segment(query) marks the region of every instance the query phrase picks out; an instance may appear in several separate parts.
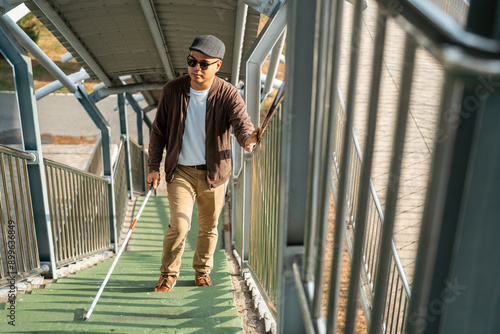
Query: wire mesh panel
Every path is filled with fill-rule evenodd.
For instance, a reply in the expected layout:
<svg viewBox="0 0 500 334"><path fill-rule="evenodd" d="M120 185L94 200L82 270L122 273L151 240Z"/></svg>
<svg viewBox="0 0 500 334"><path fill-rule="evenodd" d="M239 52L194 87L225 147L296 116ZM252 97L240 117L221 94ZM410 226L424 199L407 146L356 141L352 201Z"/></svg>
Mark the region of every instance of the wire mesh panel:
<svg viewBox="0 0 500 334"><path fill-rule="evenodd" d="M45 159L45 167L49 205L49 209L51 220L56 266L61 266L97 252L105 250L110 248L110 231L109 218L107 180L72 168L56 162Z"/></svg>
<svg viewBox="0 0 500 334"><path fill-rule="evenodd" d="M33 214L27 169L27 160L32 160L28 154L0 146L0 264L0 286L5 285L8 279L12 280L13 276L17 279L41 270L39 260Z"/></svg>

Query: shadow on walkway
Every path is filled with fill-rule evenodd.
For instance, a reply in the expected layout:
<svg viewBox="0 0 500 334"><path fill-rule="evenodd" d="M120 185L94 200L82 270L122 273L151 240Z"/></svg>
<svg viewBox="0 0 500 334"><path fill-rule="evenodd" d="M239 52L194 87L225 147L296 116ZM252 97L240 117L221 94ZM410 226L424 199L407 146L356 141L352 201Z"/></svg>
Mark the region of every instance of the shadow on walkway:
<svg viewBox="0 0 500 334"><path fill-rule="evenodd" d="M217 249L214 260L215 267L211 275L214 286L207 288L195 287L192 263L198 228L196 212L193 216L193 221L186 245L181 267L181 275L174 290L170 292L153 292L154 286L158 279L163 237L169 219L169 215L166 197L151 197L136 226L127 251L123 253L88 323L82 320L93 300L114 258L112 258L68 277L59 279L56 283L48 284L45 289L34 290L32 294L18 295L15 305L15 327L8 324L8 304L0 304L1 320L0 333L22 332L37 333L66 333L70 332L117 333L242 333L242 321L236 310L233 289L228 269L228 265L223 249ZM145 197L138 197L136 212Z"/></svg>

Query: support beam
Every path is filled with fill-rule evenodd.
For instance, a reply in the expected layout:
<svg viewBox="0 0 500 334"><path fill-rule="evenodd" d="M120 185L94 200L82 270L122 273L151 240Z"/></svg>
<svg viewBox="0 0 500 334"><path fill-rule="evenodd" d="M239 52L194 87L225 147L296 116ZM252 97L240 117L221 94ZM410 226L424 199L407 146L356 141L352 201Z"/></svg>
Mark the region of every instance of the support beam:
<svg viewBox="0 0 500 334"><path fill-rule="evenodd" d="M118 105L120 121L120 132L121 136L125 138L124 148L125 150L126 177L127 181L127 189L129 193L129 198L132 198L133 193L132 171L130 157L130 152L129 137L127 116L125 103L125 99L123 93L118 95Z"/></svg>
<svg viewBox="0 0 500 334"><path fill-rule="evenodd" d="M285 30L286 26L288 2L285 2L275 15L269 19L265 26L246 57L245 92L245 99L248 112L254 125L258 126L260 122L261 85L260 84L261 68L262 64L271 50Z"/></svg>
<svg viewBox="0 0 500 334"><path fill-rule="evenodd" d="M150 104L154 103L155 99L150 91L141 91L142 94L148 103L149 104ZM131 78L137 83L143 83L144 81L142 75L132 75ZM126 80L121 78L120 78L122 80Z"/></svg>
<svg viewBox="0 0 500 334"><path fill-rule="evenodd" d="M271 93L274 86L274 82L280 61L280 57L282 52L286 37L286 31L284 31L273 48L270 56L268 69L266 74L266 78L263 90L263 95L262 100L270 93Z"/></svg>
<svg viewBox="0 0 500 334"><path fill-rule="evenodd" d="M294 257L299 259L303 251L306 214L309 144L310 139L313 72L316 11L316 1L287 1L288 5L287 22L287 55L286 74L287 78L283 103L283 119L281 135L281 164L279 197L284 200L280 201L278 252L278 280L277 319L278 333L302 333L306 331L294 280L293 267Z"/></svg>
<svg viewBox="0 0 500 334"><path fill-rule="evenodd" d="M141 7L149 27L151 33L160 58L162 63L168 80L172 80L175 76L175 72L172 65L169 54L167 46L156 12L153 0L140 0Z"/></svg>
<svg viewBox="0 0 500 334"><path fill-rule="evenodd" d="M66 53L61 56L61 62L64 63L65 63L73 59L74 58L72 54L69 52Z"/></svg>
<svg viewBox="0 0 500 334"><path fill-rule="evenodd" d="M32 162L28 162L28 173L36 234L37 243L39 256L41 264L48 264L50 277L57 278L49 206L45 173L35 97L34 91L33 76L31 60L22 47L18 44L13 35L8 33L8 29L1 19L0 21L0 51L12 66L14 71L15 84L21 129L23 146L25 151L33 155L36 159Z"/></svg>
<svg viewBox="0 0 500 334"><path fill-rule="evenodd" d="M149 118L147 114L144 114L144 122L148 127L151 132L152 124L151 119Z"/></svg>
<svg viewBox="0 0 500 334"><path fill-rule="evenodd" d="M9 16L4 15L0 18L16 38L19 43L39 61L42 66L46 69L68 89L72 93L76 92L76 87L74 84L66 75L38 46Z"/></svg>
<svg viewBox="0 0 500 334"><path fill-rule="evenodd" d="M238 0L236 17L235 32L233 52L233 56L232 71L231 83L236 87L239 81L239 77L244 40L248 7L243 0Z"/></svg>
<svg viewBox="0 0 500 334"><path fill-rule="evenodd" d="M97 102L111 95L123 93L135 93L139 91L161 90L165 84L165 82L160 82L156 83L141 83L125 85L120 86L111 88L104 88L96 90L91 94L91 97L94 102Z"/></svg>
<svg viewBox="0 0 500 334"><path fill-rule="evenodd" d="M447 74L443 88L441 107L437 132L439 136L434 145L431 173L428 183L426 202L422 222L412 288L412 296L407 314L405 333L493 333L500 327L498 293L499 244L497 239L500 232L500 207L497 202L500 197L500 134L498 130L500 123L500 90L496 84L499 79L498 66L492 69L493 74L470 73L464 81L457 79L454 73ZM500 39L498 32L499 17L492 8L498 8L499 1L495 0L471 1L466 29L470 33L486 38L489 43L497 43ZM475 64L486 63L486 59L476 59ZM476 70L482 70L481 66L476 66Z"/></svg>
<svg viewBox="0 0 500 334"><path fill-rule="evenodd" d="M39 100L47 95L64 87L64 86L58 79L36 90L36 99ZM89 74L85 70L84 68L81 68L80 71L74 73L67 76L68 79L74 84L90 78Z"/></svg>
<svg viewBox="0 0 500 334"><path fill-rule="evenodd" d="M244 0L244 2L254 9L263 14L267 16L271 16L282 1L276 0Z"/></svg>
<svg viewBox="0 0 500 334"><path fill-rule="evenodd" d="M137 117L136 125L137 123L138 144L140 145L142 152L141 156L142 176L142 191L145 192L147 188L146 183L146 170L145 165L144 144L142 126L144 118L144 112L132 95L130 93L126 93L126 98L128 102L136 113Z"/></svg>
<svg viewBox="0 0 500 334"><path fill-rule="evenodd" d="M4 10L4 12L7 11L7 10L9 11L5 14L7 15L15 22L17 22L31 11L28 9L24 3L23 3L10 10L8 10L8 7L6 9L5 2L6 1L0 1L0 6L2 6Z"/></svg>
<svg viewBox="0 0 500 334"><path fill-rule="evenodd" d="M140 96L134 96L134 99L138 102L142 101L144 100L144 96L142 95L138 95ZM114 112L115 111L119 110L118 109L118 104L113 107ZM129 105L128 101L125 101L125 105Z"/></svg>
<svg viewBox="0 0 500 334"><path fill-rule="evenodd" d="M109 216L110 228L110 241L113 246L114 251L117 252L118 250L119 239L117 238L116 221L115 192L114 194L114 179L111 155L111 146L110 127L108 123L89 96L81 83L77 88L75 96L79 101L101 133L101 150L102 158L103 176L109 180L108 187Z"/></svg>
<svg viewBox="0 0 500 334"><path fill-rule="evenodd" d="M68 42L101 81L107 86L111 86L112 83L108 76L82 43L79 38L75 35L71 29L61 17L51 4L46 0L32 0Z"/></svg>

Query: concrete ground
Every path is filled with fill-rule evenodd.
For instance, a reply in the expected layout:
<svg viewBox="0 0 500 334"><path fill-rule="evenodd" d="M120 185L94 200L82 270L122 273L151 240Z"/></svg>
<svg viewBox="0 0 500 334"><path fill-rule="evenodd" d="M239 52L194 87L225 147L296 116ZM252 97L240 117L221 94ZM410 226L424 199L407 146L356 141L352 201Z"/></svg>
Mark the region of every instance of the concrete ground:
<svg viewBox="0 0 500 334"><path fill-rule="evenodd" d="M82 138L91 141L98 139L100 132L76 98L71 94L51 94L37 101L38 124L42 142L42 150L44 157L84 170L94 146L90 144L73 146L69 145L52 145L54 136L67 136L70 143L72 138L77 139ZM19 117L15 92L0 91L0 143L14 148L21 149L21 138ZM112 145L119 145L120 139L119 112L112 109L117 105L117 96L111 96L95 104L111 128L111 141ZM138 142L136 119L136 114L131 107L126 106L129 137ZM145 147L149 144L149 129L144 123L142 127ZM155 110L146 114L154 121Z"/></svg>

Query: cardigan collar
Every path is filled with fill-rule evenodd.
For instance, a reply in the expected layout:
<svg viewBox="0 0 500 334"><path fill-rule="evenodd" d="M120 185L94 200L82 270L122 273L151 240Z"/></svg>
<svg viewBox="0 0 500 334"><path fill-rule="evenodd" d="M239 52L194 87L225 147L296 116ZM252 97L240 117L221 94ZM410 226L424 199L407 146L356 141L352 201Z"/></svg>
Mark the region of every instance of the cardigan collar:
<svg viewBox="0 0 500 334"><path fill-rule="evenodd" d="M215 95L221 84L222 79L216 76L215 76L211 86L208 94L207 99L209 99ZM191 79L188 73L187 75L184 75L183 84L183 88L185 93L189 96L190 96L190 87L191 89L190 83Z"/></svg>

